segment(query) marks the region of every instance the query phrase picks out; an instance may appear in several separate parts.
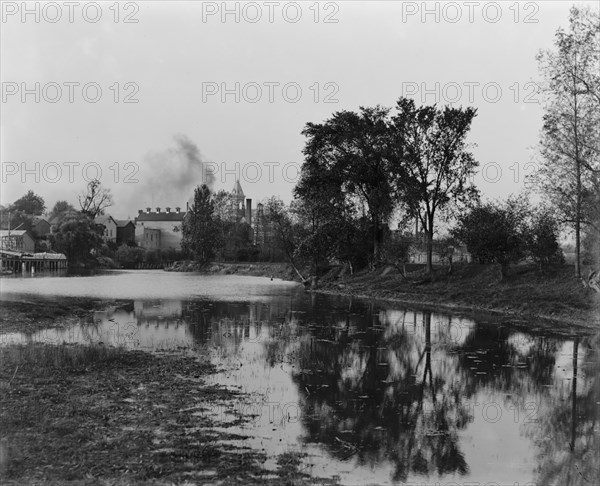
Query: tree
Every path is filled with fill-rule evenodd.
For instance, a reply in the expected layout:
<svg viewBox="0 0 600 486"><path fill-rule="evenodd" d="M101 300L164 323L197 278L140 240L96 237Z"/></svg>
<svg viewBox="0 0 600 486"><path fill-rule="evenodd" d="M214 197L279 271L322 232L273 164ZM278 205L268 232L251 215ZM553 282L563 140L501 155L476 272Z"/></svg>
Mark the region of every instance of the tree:
<svg viewBox="0 0 600 486"><path fill-rule="evenodd" d="M581 237L582 227L591 223L586 217L590 210L585 207L591 202L586 196L592 182L589 178L600 171L600 136L597 128L600 121L600 65L598 45L600 41L599 14L588 8L582 10L574 6L571 10L569 31L559 29L556 33L554 50L541 51L537 57L541 74L544 78L542 89L544 96L544 122L540 139L540 152L544 160L538 179L543 193L559 214L561 222L569 225L575 232L575 277L581 277Z"/></svg>
<svg viewBox="0 0 600 486"><path fill-rule="evenodd" d="M214 210L214 203L208 185L204 184L195 189L193 203L186 214L182 226L182 249L187 252L191 253L196 261L202 264L209 262L215 255L216 248L221 245L219 220L215 217Z"/></svg>
<svg viewBox="0 0 600 486"><path fill-rule="evenodd" d="M14 202L11 206L11 211L20 212L30 215L42 215L45 209L45 204L44 200L41 196L37 195L30 189L26 194Z"/></svg>
<svg viewBox="0 0 600 486"><path fill-rule="evenodd" d="M360 107L359 112L343 111L335 113L333 117L320 124L308 123L302 133L308 139L304 147L305 162L302 168L302 189L296 192L307 201L305 187L322 177L330 183L338 185L346 203L363 206L371 223L372 245L372 266L376 265L380 259L380 251L384 229L392 213L394 205L394 193L393 176L396 172L393 161L389 156L389 133L387 120L389 109L378 106L371 108ZM321 201L326 204L331 194L327 194Z"/></svg>
<svg viewBox="0 0 600 486"><path fill-rule="evenodd" d="M509 264L520 260L525 254L524 229L526 214L526 204L523 199L511 198L503 204L491 203L478 204L458 217L458 223L451 231L451 235L464 243L474 259L480 263L498 263L501 267L501 277L506 276Z"/></svg>
<svg viewBox="0 0 600 486"><path fill-rule="evenodd" d="M60 200L55 203L48 217L50 221L56 217L61 216L70 211L76 210L71 204L64 200Z"/></svg>
<svg viewBox="0 0 600 486"><path fill-rule="evenodd" d="M545 207L532 211L526 230L524 240L527 254L542 267L554 263L561 263L564 259L558 240L559 234L559 226L552 210Z"/></svg>
<svg viewBox="0 0 600 486"><path fill-rule="evenodd" d="M78 200L82 213L86 214L93 219L100 215L104 214L105 209L113 205L112 195L109 189L103 188L99 180L95 179L87 183L86 192L78 195Z"/></svg>
<svg viewBox="0 0 600 486"><path fill-rule="evenodd" d="M8 228L14 229L18 228L30 230L33 217L43 214L45 207L44 199L40 196L29 190L25 195L18 199L7 208L3 208L2 221L2 226Z"/></svg>
<svg viewBox="0 0 600 486"><path fill-rule="evenodd" d="M301 227L293 222L292 215L281 199L273 196L264 202L264 215L267 225L271 228L276 245L279 247L294 270L303 282L307 282L307 280L302 274L299 269L299 257L298 250L299 242L302 238Z"/></svg>
<svg viewBox="0 0 600 486"><path fill-rule="evenodd" d="M449 106L439 109L435 106L425 106L417 108L413 100L402 98L397 103L398 114L392 118L392 133L395 156L400 161L403 172L396 180L399 196L406 205L409 213L415 215L420 221L426 237L427 261L426 267L428 272L432 272L432 261L434 226L438 212L454 204L471 202L477 199L479 193L470 181L478 165L469 151L465 140L477 110L471 108L453 108Z"/></svg>
<svg viewBox="0 0 600 486"><path fill-rule="evenodd" d="M92 259L92 251L98 249L102 244L102 231L89 215L78 212L69 212L61 222L58 227L55 233L50 236L52 247L57 251L65 254L71 264L78 263L85 263Z"/></svg>

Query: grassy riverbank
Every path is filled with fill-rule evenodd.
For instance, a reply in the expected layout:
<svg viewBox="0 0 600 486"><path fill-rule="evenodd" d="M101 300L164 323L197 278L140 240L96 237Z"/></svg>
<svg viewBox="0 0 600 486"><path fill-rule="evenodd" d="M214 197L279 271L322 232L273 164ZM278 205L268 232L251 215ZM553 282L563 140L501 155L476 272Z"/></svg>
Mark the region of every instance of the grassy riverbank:
<svg viewBox="0 0 600 486"><path fill-rule="evenodd" d="M233 410L240 396L234 391L207 385L203 379L216 369L196 350L156 354L99 346L78 346L32 344L25 346L7 346L0 348L0 483L5 484L233 484L290 485L333 484L332 482L310 478L299 470L300 459L292 453L278 456L276 470L268 471L262 467L266 457L264 453L230 443L244 438L224 430L228 425L218 420L215 410ZM249 418L239 415L238 425Z"/></svg>
<svg viewBox="0 0 600 486"><path fill-rule="evenodd" d="M572 266L557 266L542 270L532 265L513 266L506 277L501 280L498 266L488 265L456 265L450 275L445 268L437 270L432 277L415 272L406 278L393 266L373 272L363 271L350 276L341 276L332 271L320 280L319 291L329 293L381 299L411 304L425 305L464 311L481 311L530 318L540 318L554 320L561 326L576 324L597 329L600 322L600 295L588 289L584 289L580 281L574 278Z"/></svg>

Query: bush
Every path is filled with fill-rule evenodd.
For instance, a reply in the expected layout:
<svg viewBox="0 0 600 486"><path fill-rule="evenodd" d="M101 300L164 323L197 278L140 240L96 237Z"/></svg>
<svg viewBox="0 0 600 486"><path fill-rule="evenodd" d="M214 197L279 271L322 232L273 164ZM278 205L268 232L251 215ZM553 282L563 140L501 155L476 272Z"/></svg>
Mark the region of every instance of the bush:
<svg viewBox="0 0 600 486"><path fill-rule="evenodd" d="M533 211L526 229L524 238L526 251L528 255L541 266L557 263L564 263L564 256L558 242L559 230L559 226L555 218L549 209L543 209Z"/></svg>

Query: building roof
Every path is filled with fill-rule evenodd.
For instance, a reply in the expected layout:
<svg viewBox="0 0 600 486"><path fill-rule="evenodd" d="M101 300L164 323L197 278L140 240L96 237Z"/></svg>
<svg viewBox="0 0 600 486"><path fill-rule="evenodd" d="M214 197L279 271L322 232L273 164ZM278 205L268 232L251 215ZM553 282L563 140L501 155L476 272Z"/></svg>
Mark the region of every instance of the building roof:
<svg viewBox="0 0 600 486"><path fill-rule="evenodd" d="M22 236L29 233L25 230L0 230L0 237L8 237L10 232L10 236Z"/></svg>
<svg viewBox="0 0 600 486"><path fill-rule="evenodd" d="M34 216L32 219L32 225L35 226L40 223L43 222L47 222L45 223L49 224L47 220L47 219L44 218L40 216Z"/></svg>
<svg viewBox="0 0 600 486"><path fill-rule="evenodd" d="M176 213L178 212L162 212L158 213L154 212L143 212L139 213L135 220L138 221L170 221L179 222L183 221L184 217L186 213L184 212Z"/></svg>
<svg viewBox="0 0 600 486"><path fill-rule="evenodd" d="M107 223L111 221L116 224L116 221L109 215L100 215L93 219L96 224L106 225Z"/></svg>
<svg viewBox="0 0 600 486"><path fill-rule="evenodd" d="M236 180L236 181L231 192L232 197L233 196L236 196L241 198L245 197L245 196L240 183L239 180Z"/></svg>
<svg viewBox="0 0 600 486"><path fill-rule="evenodd" d="M115 223L116 223L117 227L124 227L128 225L129 224L131 224L135 226L135 222L131 220L120 220L114 219Z"/></svg>

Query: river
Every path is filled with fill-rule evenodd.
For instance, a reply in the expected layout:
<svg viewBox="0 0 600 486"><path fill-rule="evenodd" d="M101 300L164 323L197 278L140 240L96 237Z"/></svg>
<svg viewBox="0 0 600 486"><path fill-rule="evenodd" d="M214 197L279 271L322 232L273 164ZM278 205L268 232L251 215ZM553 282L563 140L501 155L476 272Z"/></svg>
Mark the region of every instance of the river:
<svg viewBox="0 0 600 486"><path fill-rule="evenodd" d="M555 332L531 322L512 322L491 317L472 317L407 308L400 305L307 293L296 283L253 277L199 275L151 271L112 271L97 276L4 278L0 282L3 298L50 299L87 296L91 299L118 299L120 305L99 311L69 329L45 330L33 334L13 333L0 336L2 343L50 342L119 344L136 349L158 350L186 348L209 355L221 370L209 380L247 393L234 407L212 409L231 430L247 437L243 444L265 451L270 458L285 451L303 452L306 472L322 477L338 476L343 484L479 484L560 485L597 484L600 381L597 339L589 336ZM252 419L241 425L234 425L239 415Z"/></svg>

